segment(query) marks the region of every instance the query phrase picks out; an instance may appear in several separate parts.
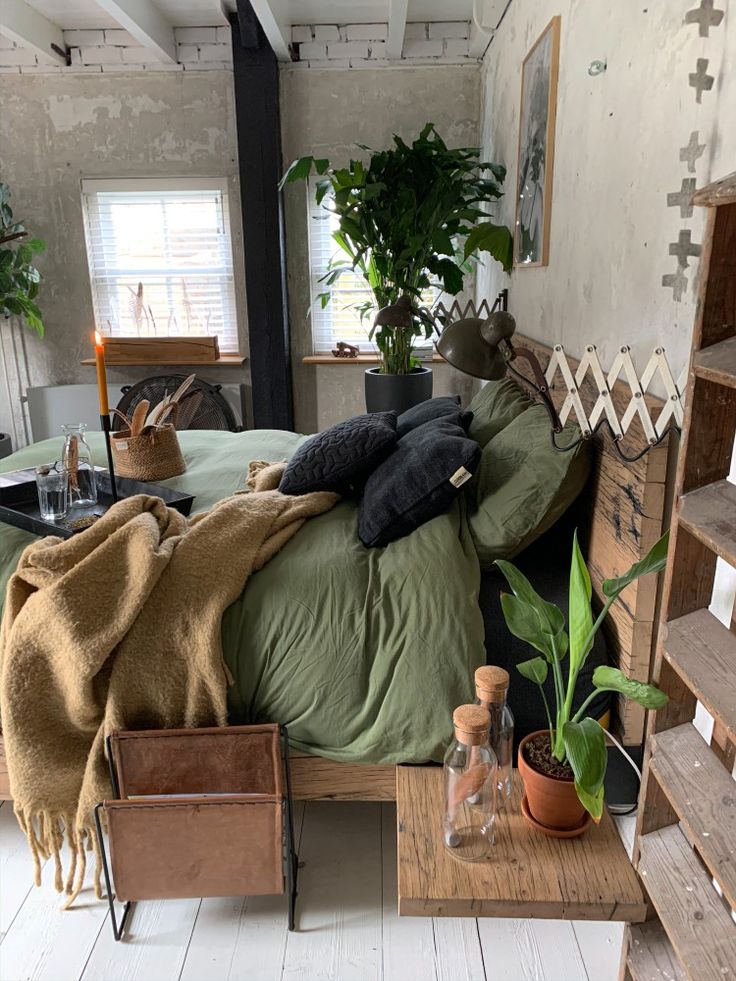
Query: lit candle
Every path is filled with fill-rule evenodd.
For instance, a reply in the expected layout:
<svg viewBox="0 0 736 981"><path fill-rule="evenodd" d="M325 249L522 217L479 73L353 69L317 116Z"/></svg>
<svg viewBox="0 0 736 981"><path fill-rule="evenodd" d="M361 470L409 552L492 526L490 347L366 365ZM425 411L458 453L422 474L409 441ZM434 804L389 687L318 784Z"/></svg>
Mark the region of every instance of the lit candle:
<svg viewBox="0 0 736 981"><path fill-rule="evenodd" d="M101 416L109 416L109 411L108 396L106 374L105 356L103 338L99 332L95 329L95 354L100 413Z"/></svg>

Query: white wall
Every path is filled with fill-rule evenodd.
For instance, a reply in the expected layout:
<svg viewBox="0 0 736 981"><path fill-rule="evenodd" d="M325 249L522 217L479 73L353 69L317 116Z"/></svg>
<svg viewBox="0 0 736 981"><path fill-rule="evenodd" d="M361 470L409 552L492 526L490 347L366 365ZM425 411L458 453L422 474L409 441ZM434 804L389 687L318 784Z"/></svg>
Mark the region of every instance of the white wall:
<svg viewBox="0 0 736 981"><path fill-rule="evenodd" d="M482 137L486 155L508 167L507 193L497 214L512 227L514 221L521 64L527 52L553 16L561 14L561 42L549 266L545 268L518 268L507 278L497 266L481 271L478 294L492 297L504 284L510 287L510 309L517 319L517 330L548 343L562 342L571 355L581 355L584 343L596 343L604 366L610 365L617 347L624 341L632 346L636 364L643 366L655 344L663 344L676 373L688 357L695 305L698 260L690 259L686 289L679 302L661 278L677 270L677 258L667 253L681 229L690 229L693 243L702 241L703 213L698 208L691 218L681 218L679 207L667 207L667 193L680 190L683 178L695 177L699 187L736 169L736 1L716 0L715 7L727 10L722 23L700 38L697 25L682 22L687 11L698 7L698 0L671 0L637 4L630 0L514 0L485 56L482 86ZM711 91L703 92L701 105L687 79L699 58L708 58L707 73L716 77ZM678 156L695 129L705 149L692 175ZM588 66L595 59L608 60L606 73L589 77Z"/></svg>

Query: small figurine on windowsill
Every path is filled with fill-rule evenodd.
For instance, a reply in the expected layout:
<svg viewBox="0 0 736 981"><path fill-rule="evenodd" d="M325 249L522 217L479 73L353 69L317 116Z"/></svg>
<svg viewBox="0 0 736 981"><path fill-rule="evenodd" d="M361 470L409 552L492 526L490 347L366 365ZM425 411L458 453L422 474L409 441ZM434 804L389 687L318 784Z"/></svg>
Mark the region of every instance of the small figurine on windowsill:
<svg viewBox="0 0 736 981"><path fill-rule="evenodd" d="M359 346L350 344L345 342L337 342L337 347L332 350L332 353L335 358L353 358L358 356L360 352Z"/></svg>

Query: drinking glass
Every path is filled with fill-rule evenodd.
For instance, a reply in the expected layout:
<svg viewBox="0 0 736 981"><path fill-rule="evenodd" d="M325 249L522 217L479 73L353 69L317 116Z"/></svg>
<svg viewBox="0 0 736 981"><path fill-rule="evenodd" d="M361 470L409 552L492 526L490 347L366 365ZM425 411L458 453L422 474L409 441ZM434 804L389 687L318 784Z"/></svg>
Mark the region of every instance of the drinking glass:
<svg viewBox="0 0 736 981"><path fill-rule="evenodd" d="M60 462L38 466L35 471L40 512L43 519L47 521L61 521L66 517L69 506L69 479L68 472Z"/></svg>

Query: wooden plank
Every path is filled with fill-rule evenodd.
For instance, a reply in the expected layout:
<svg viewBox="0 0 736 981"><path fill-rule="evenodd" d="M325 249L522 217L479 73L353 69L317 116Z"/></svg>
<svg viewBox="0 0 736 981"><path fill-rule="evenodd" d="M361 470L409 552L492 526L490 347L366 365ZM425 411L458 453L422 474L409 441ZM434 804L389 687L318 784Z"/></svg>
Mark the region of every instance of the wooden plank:
<svg viewBox="0 0 736 981"><path fill-rule="evenodd" d="M381 850L381 810L379 804L315 803L306 806L300 853L303 864L299 874L298 931L288 934L282 977L286 981L314 981L318 976L342 981L379 981L381 969L382 879Z"/></svg>
<svg viewBox="0 0 736 981"><path fill-rule="evenodd" d="M736 964L736 927L726 906L713 887L709 875L701 865L682 832L676 825L642 836L639 869L656 910L688 978L694 981L725 978L731 975Z"/></svg>
<svg viewBox="0 0 736 981"><path fill-rule="evenodd" d="M42 64L64 67L69 64L69 54L60 28L23 0L3 0L0 10L0 33L18 45L36 54Z"/></svg>
<svg viewBox="0 0 736 981"><path fill-rule="evenodd" d="M572 924L548 920L512 919L501 918L478 920L478 928L487 967L488 981L570 981L607 981L605 975L589 974L578 946Z"/></svg>
<svg viewBox="0 0 736 981"><path fill-rule="evenodd" d="M677 813L687 836L694 845L729 903L736 906L736 865L733 846L736 839L736 787L730 773L723 766L692 724L687 724L654 735L652 741L651 770Z"/></svg>
<svg viewBox="0 0 736 981"><path fill-rule="evenodd" d="M667 624L664 642L664 657L694 695L714 717L724 725L732 738L736 737L736 647L733 634L708 610L702 609Z"/></svg>
<svg viewBox="0 0 736 981"><path fill-rule="evenodd" d="M281 144L279 98L279 65L261 26L257 24L258 46L246 48L241 44L238 16L230 14L233 72L244 255L254 428L293 429L293 408L289 322L286 295L286 273L281 200L277 185L278 177L283 171ZM238 0L238 11L248 5L246 0Z"/></svg>
<svg viewBox="0 0 736 981"><path fill-rule="evenodd" d="M392 801L396 799L396 767L392 764L352 764L333 761L322 757L292 753L290 757L293 799L298 800L341 800Z"/></svg>
<svg viewBox="0 0 736 981"><path fill-rule="evenodd" d="M330 354L313 354L302 358L302 364L323 365L336 365L363 364L367 365L380 363L380 357L376 354L360 354L355 357L336 357ZM444 358L440 355L436 353L430 358L420 358L421 363L429 362L442 364L446 363Z"/></svg>
<svg viewBox="0 0 736 981"><path fill-rule="evenodd" d="M731 564L736 566L736 486L724 479L682 495L679 506L679 519L682 526L694 537L709 549Z"/></svg>
<svg viewBox="0 0 736 981"><path fill-rule="evenodd" d="M165 63L177 63L177 53L173 25L162 13L154 0L94 0L98 5L113 17L116 22L133 36L137 43L149 50L155 59Z"/></svg>
<svg viewBox="0 0 736 981"><path fill-rule="evenodd" d="M576 921L571 924L578 947L589 979L597 981L618 981L618 963L615 955L623 946L626 924L618 922Z"/></svg>
<svg viewBox="0 0 736 981"><path fill-rule="evenodd" d="M701 350L694 355L694 368L696 376L716 384L724 385L732 388L736 387L736 336L735 336Z"/></svg>
<svg viewBox="0 0 736 981"><path fill-rule="evenodd" d="M736 170L725 177L711 183L696 191L692 199L693 204L700 206L717 206L736 203Z"/></svg>
<svg viewBox="0 0 736 981"><path fill-rule="evenodd" d="M19 826L11 803L6 802L0 805L0 943L1 943L30 892L34 888L33 877L33 866L29 846L26 838Z"/></svg>
<svg viewBox="0 0 736 981"><path fill-rule="evenodd" d="M167 366L196 366L200 365L208 368L231 367L235 367L240 366L247 361L246 357L238 353L230 353L226 354L221 354L216 361L198 361L189 359L185 360L174 360L163 362L144 360L132 361L126 362L126 366L143 366L164 364ZM83 359L80 363L85 366L95 366L95 359Z"/></svg>
<svg viewBox="0 0 736 981"><path fill-rule="evenodd" d="M613 920L637 922L644 918L646 909L640 885L610 815L606 812L602 821L576 840L551 839L528 828L520 813L522 781L515 773L514 793L499 817L493 856L488 862L467 863L456 860L442 844L443 785L440 767L399 767L397 771L398 808L399 910L402 915L531 917L535 918Z"/></svg>
<svg viewBox="0 0 736 981"><path fill-rule="evenodd" d="M699 301L696 313L696 328L698 324L698 316L702 316L699 333L696 329L695 338L696 348L704 348L736 334L736 202L712 209L709 214L709 224L710 238L706 235L700 266L702 290L699 294ZM702 261L707 255L707 262Z"/></svg>
<svg viewBox="0 0 736 981"><path fill-rule="evenodd" d="M644 923L631 926L627 960L630 977L635 981L688 981L678 960L675 952L661 924L657 919Z"/></svg>
<svg viewBox="0 0 736 981"><path fill-rule="evenodd" d="M104 340L105 360L110 365L146 362L168 364L173 360L183 362L190 359L198 363L218 361L219 355L218 336L197 336L125 337L105 336Z"/></svg>

